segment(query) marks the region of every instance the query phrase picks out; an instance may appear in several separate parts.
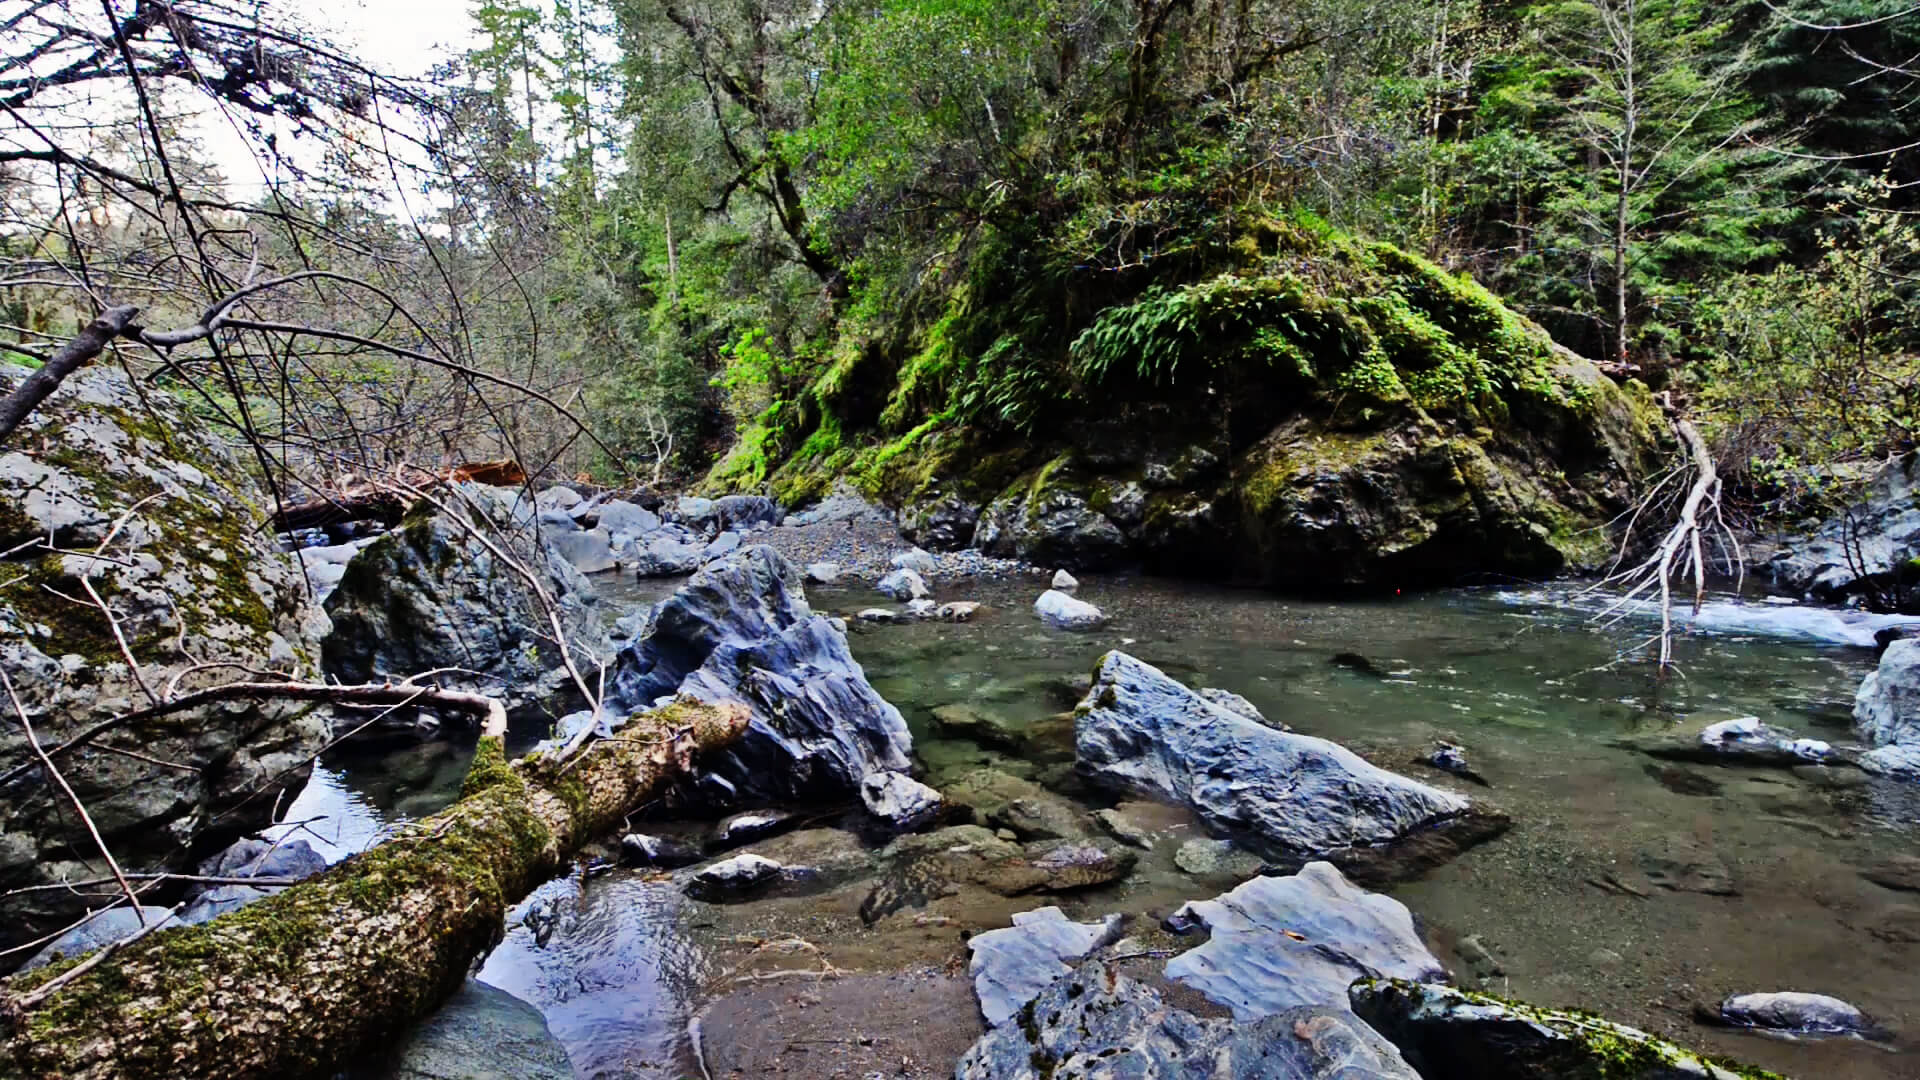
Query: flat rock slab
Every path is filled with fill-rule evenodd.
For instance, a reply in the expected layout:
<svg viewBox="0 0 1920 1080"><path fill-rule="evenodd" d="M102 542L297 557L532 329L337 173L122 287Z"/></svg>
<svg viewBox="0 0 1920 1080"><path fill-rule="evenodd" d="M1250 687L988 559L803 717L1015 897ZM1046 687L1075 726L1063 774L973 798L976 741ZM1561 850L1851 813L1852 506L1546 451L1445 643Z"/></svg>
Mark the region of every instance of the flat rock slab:
<svg viewBox="0 0 1920 1080"><path fill-rule="evenodd" d="M1446 980L1448 971L1426 947L1406 907L1394 899L1355 887L1329 863L1315 862L1288 877L1256 877L1213 900L1187 903L1166 920L1175 931L1206 929L1209 941L1172 959L1166 966L1166 976L1231 1009L1236 1019L1256 1019L1305 1005L1346 1009L1349 985L1361 978L1398 977L1418 982Z"/></svg>
<svg viewBox="0 0 1920 1080"><path fill-rule="evenodd" d="M1395 1048L1343 1010L1301 1008L1253 1023L1200 1018L1171 1006L1153 989L1093 962L1051 985L1011 1021L994 1029L968 1051L952 1074L956 1080L1082 1080L1130 1078L1172 1080L1420 1080Z"/></svg>
<svg viewBox="0 0 1920 1080"><path fill-rule="evenodd" d="M1002 1024L1057 979L1073 973L1073 965L1119 937L1125 920L1120 915L1110 915L1098 922L1082 923L1070 921L1058 907L1051 906L1012 915L1013 926L976 934L967 942L971 956L969 968L982 1013L990 1027Z"/></svg>
<svg viewBox="0 0 1920 1080"><path fill-rule="evenodd" d="M849 1080L880 1075L890 1080L951 1080L954 1063L985 1030L974 1005L972 985L962 977L903 974L830 979L792 978L751 986L713 1001L699 1012L694 1029L706 1071L715 1078L779 1076L791 1080Z"/></svg>

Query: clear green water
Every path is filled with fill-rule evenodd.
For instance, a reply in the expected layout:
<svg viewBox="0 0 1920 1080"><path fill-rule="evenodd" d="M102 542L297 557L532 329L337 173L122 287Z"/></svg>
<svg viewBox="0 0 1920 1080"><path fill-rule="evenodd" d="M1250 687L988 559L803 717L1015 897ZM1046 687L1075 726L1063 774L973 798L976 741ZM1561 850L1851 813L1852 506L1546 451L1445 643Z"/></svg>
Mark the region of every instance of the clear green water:
<svg viewBox="0 0 1920 1080"><path fill-rule="evenodd" d="M1103 803L1066 780L1071 751L1057 719L1102 651L1121 647L1188 682L1234 690L1298 730L1338 740L1382 764L1486 800L1514 817L1510 834L1392 892L1416 913L1441 959L1464 971L1457 943L1475 935L1501 962L1492 989L1545 1004L1577 1005L1802 1078L1920 1077L1920 1055L1850 1042L1796 1044L1700 1029L1687 1018L1692 1004L1737 992L1792 989L1831 993L1870 1011L1898 1031L1920 1030L1920 896L1868 883L1859 870L1895 853L1920 853L1920 787L1876 781L1839 784L1811 773L1659 763L1618 743L1748 714L1813 737L1844 743L1853 690L1872 666L1869 652L1766 632L1702 633L1679 641L1679 675L1661 681L1617 653L1649 632L1640 622L1602 630L1562 598L1459 591L1377 603L1300 603L1258 593L1151 580L1087 581L1080 592L1112 617L1103 630L1080 635L1043 628L1028 611L1037 585L985 582L942 590L941 598L983 600L995 609L976 623L857 628L852 647L877 689L905 712L934 785L984 764L1064 787L1091 807ZM866 970L947 963L960 953L959 931L1002 925L1008 913L1048 902L961 895L867 929L853 914L867 887L859 880L807 897L720 908L674 901L661 883L619 872L542 891L567 914L563 932L516 928L488 965L488 977L542 1005L589 1075L678 1076L688 999L725 989L714 982L765 941L800 934L839 968ZM414 813L447 796L423 752L401 759L439 795L386 782L387 768L371 762L326 774L303 808L331 806L362 841L407 798ZM1076 916L1117 910L1154 920L1182 900L1216 892L1182 875L1163 849L1149 855L1131 881L1064 901ZM1015 759L971 742L940 737L931 710L959 702L1053 734ZM1438 736L1462 743L1493 788L1479 789L1408 764ZM1723 607L1719 624L1792 630L1800 613ZM816 608L848 612L880 601L862 590L815 590ZM1360 652L1388 675L1375 679L1328 663L1336 652ZM1689 874L1729 896L1660 887L1661 874ZM660 594L630 585L607 592L627 606Z"/></svg>

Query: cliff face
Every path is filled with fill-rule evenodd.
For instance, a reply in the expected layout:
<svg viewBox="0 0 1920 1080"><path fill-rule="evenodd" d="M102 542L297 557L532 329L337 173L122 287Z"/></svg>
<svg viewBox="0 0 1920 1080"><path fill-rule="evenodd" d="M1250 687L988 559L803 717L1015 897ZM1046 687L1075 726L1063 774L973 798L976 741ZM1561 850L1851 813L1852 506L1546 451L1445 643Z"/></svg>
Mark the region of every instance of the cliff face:
<svg viewBox="0 0 1920 1080"><path fill-rule="evenodd" d="M788 503L805 499L842 478L901 508L908 533L930 547L974 546L1039 562L1089 568L1136 563L1158 572L1241 580L1316 592L1439 585L1483 574L1541 576L1597 563L1612 550L1606 523L1627 506L1633 482L1653 465L1666 428L1644 387L1616 384L1474 283L1393 248L1269 222L1240 236L1208 265L1094 302L1068 295L1055 319L1036 315L1030 298L977 279L956 292L943 316L913 336L916 349L852 348L811 387L779 434L752 430L712 477L716 488L768 484Z"/></svg>

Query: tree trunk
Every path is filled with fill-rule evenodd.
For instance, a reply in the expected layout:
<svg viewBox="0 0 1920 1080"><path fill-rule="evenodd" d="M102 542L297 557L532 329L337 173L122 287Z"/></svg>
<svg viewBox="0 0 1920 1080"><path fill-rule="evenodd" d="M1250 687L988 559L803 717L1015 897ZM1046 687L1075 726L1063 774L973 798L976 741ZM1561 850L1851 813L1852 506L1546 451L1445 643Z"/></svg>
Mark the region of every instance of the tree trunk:
<svg viewBox="0 0 1920 1080"><path fill-rule="evenodd" d="M0 443L4 442L38 405L54 392L68 375L99 355L116 338L125 332L140 309L135 305L123 305L108 309L53 354L45 365L31 374L0 401Z"/></svg>
<svg viewBox="0 0 1920 1080"><path fill-rule="evenodd" d="M60 963L0 983L0 1078L269 1078L321 1076L398 1034L455 991L475 959L499 941L507 908L557 871L585 842L614 828L662 782L688 768L692 754L728 743L745 730L748 714L742 707L680 702L635 718L613 738L590 743L566 763L543 757L508 765L499 735L483 737L457 804L317 877L202 926L163 930L133 941L72 981L45 990L76 964Z"/></svg>

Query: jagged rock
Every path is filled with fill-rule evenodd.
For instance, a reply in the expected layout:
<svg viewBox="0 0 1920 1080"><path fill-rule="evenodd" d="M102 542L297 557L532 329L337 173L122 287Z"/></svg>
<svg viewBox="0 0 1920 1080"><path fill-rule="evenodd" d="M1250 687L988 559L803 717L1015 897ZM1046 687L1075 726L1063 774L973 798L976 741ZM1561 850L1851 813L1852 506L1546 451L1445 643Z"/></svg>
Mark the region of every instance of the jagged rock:
<svg viewBox="0 0 1920 1080"><path fill-rule="evenodd" d="M1103 656L1092 688L1075 713L1077 769L1094 783L1193 808L1210 828L1281 864L1296 866L1318 858L1339 859L1440 829L1468 816L1473 807L1466 799L1375 767L1344 748L1323 739L1274 730L1215 705L1154 668L1120 651Z"/></svg>
<svg viewBox="0 0 1920 1080"><path fill-rule="evenodd" d="M503 990L470 978L450 1000L406 1036L391 1065L378 1075L379 1080L570 1080L575 1074L567 1052L552 1034L540 1010Z"/></svg>
<svg viewBox="0 0 1920 1080"><path fill-rule="evenodd" d="M675 576L692 573L700 567L704 561L703 548L686 542L666 530L659 530L646 536L630 541L621 548L617 558L639 577Z"/></svg>
<svg viewBox="0 0 1920 1080"><path fill-rule="evenodd" d="M1920 640L1909 639L1892 641L1881 657L1878 667L1864 680L1856 696L1854 718L1861 735L1873 748L1860 757L1859 765L1869 771L1920 780Z"/></svg>
<svg viewBox="0 0 1920 1080"><path fill-rule="evenodd" d="M754 713L748 732L703 763L708 769L695 788L676 791L678 799L721 805L751 800L767 803L795 803L853 798L869 773L907 770L911 765L911 738L901 714L875 691L849 652L845 629L807 607L799 569L768 547L755 545L701 569L672 597L654 606L644 632L618 653L609 676L609 697L627 713L677 691L707 702L740 701Z"/></svg>
<svg viewBox="0 0 1920 1080"><path fill-rule="evenodd" d="M1887 466L1873 482L1863 500L1824 522L1816 531L1781 550L1766 564L1765 571L1782 590L1830 602L1885 589L1896 581L1920 551L1920 503L1915 503L1916 482L1920 480L1920 455L1910 453Z"/></svg>
<svg viewBox="0 0 1920 1080"><path fill-rule="evenodd" d="M695 864L704 857L698 848L680 841L646 834L629 834L621 838L622 865L644 867L677 868Z"/></svg>
<svg viewBox="0 0 1920 1080"><path fill-rule="evenodd" d="M537 516L538 523L551 534L562 533L576 533L582 531L582 527L572 515L564 511L556 511L542 510Z"/></svg>
<svg viewBox="0 0 1920 1080"><path fill-rule="evenodd" d="M837 523L861 518L878 523L890 523L891 515L883 508L877 507L855 492L843 488L834 492L811 508L803 512L786 515L779 523L785 527L804 527L812 525Z"/></svg>
<svg viewBox="0 0 1920 1080"><path fill-rule="evenodd" d="M191 690L225 681L237 669L293 670L314 679L327 619L311 602L301 562L281 549L261 507L268 501L230 445L210 431L182 401L161 388L137 389L117 365L102 363L75 371L0 447L0 602L0 667L9 673L39 740L49 746L147 702L103 616L86 601L84 576L111 607L149 685ZM250 700L200 708L122 727L100 740L189 770L108 753L79 753L62 760L61 770L128 872L184 871L193 851L217 847L267 824L277 793L288 799L307 781L310 760L330 738L327 713L302 703ZM100 876L91 838L58 789L34 771L0 789L0 891ZM71 923L87 909L81 898L58 889L0 897L0 949L16 945ZM0 773L34 760L12 706L0 697ZM11 391L29 373L0 362L0 395ZM37 544L48 537L65 552L91 552L113 535L104 559L47 550Z"/></svg>
<svg viewBox="0 0 1920 1080"><path fill-rule="evenodd" d="M931 821L941 808L942 798L939 792L899 772L870 773L861 781L861 799L870 814L892 832L907 832L920 828Z"/></svg>
<svg viewBox="0 0 1920 1080"><path fill-rule="evenodd" d="M924 578L936 574L939 569L938 561L929 552L917 547L892 555L888 563L895 569L911 570Z"/></svg>
<svg viewBox="0 0 1920 1080"><path fill-rule="evenodd" d="M1581 1012L1540 1008L1446 986L1391 980L1362 980L1348 990L1352 1011L1400 1049L1406 1061L1426 1077L1471 1077L1481 1080L1740 1080L1773 1077L1757 1070L1732 1071L1658 1037Z"/></svg>
<svg viewBox="0 0 1920 1080"><path fill-rule="evenodd" d="M702 561L706 562L722 557L739 549L742 543L740 532L728 531L721 533L704 547L701 554Z"/></svg>
<svg viewBox="0 0 1920 1080"><path fill-rule="evenodd" d="M780 521L779 507L770 497L756 495L728 495L714 501L714 511L720 528L744 532L759 524L772 524Z"/></svg>
<svg viewBox="0 0 1920 1080"><path fill-rule="evenodd" d="M611 500L598 507L597 525L613 537L631 539L645 536L659 529L663 523L657 514L638 505L624 500Z"/></svg>
<svg viewBox="0 0 1920 1080"><path fill-rule="evenodd" d="M1054 573L1049 587L1060 592L1072 593L1078 588L1079 582L1071 573L1064 569L1059 569Z"/></svg>
<svg viewBox="0 0 1920 1080"><path fill-rule="evenodd" d="M807 565L805 569L805 577L808 584L833 584L838 582L841 574L841 569L839 563L829 562L815 562Z"/></svg>
<svg viewBox="0 0 1920 1080"><path fill-rule="evenodd" d="M138 933L146 926L168 919L172 913L170 908L149 905L141 907L137 916L132 908L124 906L110 909L97 915L85 924L63 934L31 956L22 967L21 971L30 971L62 959L78 957Z"/></svg>
<svg viewBox="0 0 1920 1080"><path fill-rule="evenodd" d="M716 902L741 898L764 889L784 877L787 868L780 862L750 853L746 853L726 859L697 871L685 882L684 891L690 896L707 902Z"/></svg>
<svg viewBox="0 0 1920 1080"><path fill-rule="evenodd" d="M955 1069L955 1080L1102 1080L1122 1077L1162 1080L1421 1080L1395 1049L1348 1013L1307 1007L1252 1023L1200 1018L1168 1005L1155 990L1093 962L1047 987L1008 1022L993 1029L969 1050Z"/></svg>
<svg viewBox="0 0 1920 1080"><path fill-rule="evenodd" d="M1702 1021L1778 1035L1807 1038L1850 1036L1879 1040L1889 1038L1889 1033L1855 1006L1834 997L1812 993L1787 991L1743 994L1727 997L1716 1008L1695 1010Z"/></svg>
<svg viewBox="0 0 1920 1080"><path fill-rule="evenodd" d="M1392 898L1355 887L1331 864L1316 861L1287 877L1256 877L1213 900L1190 902L1168 917L1167 926L1181 933L1201 928L1209 933L1209 941L1172 959L1165 968L1168 977L1231 1009L1237 1020L1257 1019L1305 1004L1346 1009L1348 988L1356 979L1390 977L1422 982L1446 980L1448 972L1426 948L1407 908Z"/></svg>
<svg viewBox="0 0 1920 1080"><path fill-rule="evenodd" d="M883 594L897 601L907 601L928 598L932 596L932 591L920 574L913 570L901 568L893 570L879 580L875 588Z"/></svg>
<svg viewBox="0 0 1920 1080"><path fill-rule="evenodd" d="M561 485L557 485L538 492L535 497L535 506L540 511L569 511L583 501L583 497L577 490Z"/></svg>
<svg viewBox="0 0 1920 1080"><path fill-rule="evenodd" d="M915 542L936 550L951 551L969 547L973 542L982 507L980 503L949 493L920 497L904 509L901 524L902 535Z"/></svg>
<svg viewBox="0 0 1920 1080"><path fill-rule="evenodd" d="M990 1027L1000 1026L1057 979L1072 974L1073 966L1099 948L1118 940L1126 919L1115 913L1098 922L1077 923L1068 919L1060 908L1051 906L1012 915L1012 927L978 933L968 939L969 969L984 1018Z"/></svg>
<svg viewBox="0 0 1920 1080"><path fill-rule="evenodd" d="M344 683L359 683L434 669L477 671L479 686L522 703L537 695L541 677L561 664L546 614L524 576L502 564L479 536L508 552L534 575L557 606L570 638L592 650L603 641L597 597L581 573L549 545L539 545L535 529L518 525L507 494L470 484L458 484L444 490L445 512L423 503L397 528L358 554L326 606L335 626L322 647L327 674ZM452 671L440 680L458 685L477 679Z"/></svg>
<svg viewBox="0 0 1920 1080"><path fill-rule="evenodd" d="M1292 731L1290 727L1282 722L1270 720L1255 706L1243 696L1223 689L1211 688L1200 688L1197 692L1201 697L1210 703L1249 720L1282 731Z"/></svg>
<svg viewBox="0 0 1920 1080"><path fill-rule="evenodd" d="M668 519L683 525L698 535L709 538L720 530L720 516L718 507L714 501L706 498L693 496L683 496L662 511Z"/></svg>
<svg viewBox="0 0 1920 1080"><path fill-rule="evenodd" d="M1126 536L1114 522L1092 507L1093 495L1074 469L1047 467L1016 482L981 511L974 533L974 546L992 555L1016 558L1039 565L1066 565L1084 569L1104 569L1126 561L1128 544Z"/></svg>
<svg viewBox="0 0 1920 1080"><path fill-rule="evenodd" d="M549 531L546 538L549 545L583 575L614 569L617 564L610 537L604 529L596 528L585 531L563 532Z"/></svg>
<svg viewBox="0 0 1920 1080"><path fill-rule="evenodd" d="M1035 603L1034 608L1036 614L1047 623L1058 628L1079 630L1096 628L1104 624L1107 619L1098 607L1059 591L1050 589L1042 594Z"/></svg>
<svg viewBox="0 0 1920 1080"><path fill-rule="evenodd" d="M775 809L762 809L728 815L716 825L707 846L712 851L728 849L791 830L803 820L801 815L792 811Z"/></svg>
<svg viewBox="0 0 1920 1080"><path fill-rule="evenodd" d="M972 621L981 612L985 610L985 605L972 601L955 601L939 605L934 614L940 620L953 623L963 623Z"/></svg>

